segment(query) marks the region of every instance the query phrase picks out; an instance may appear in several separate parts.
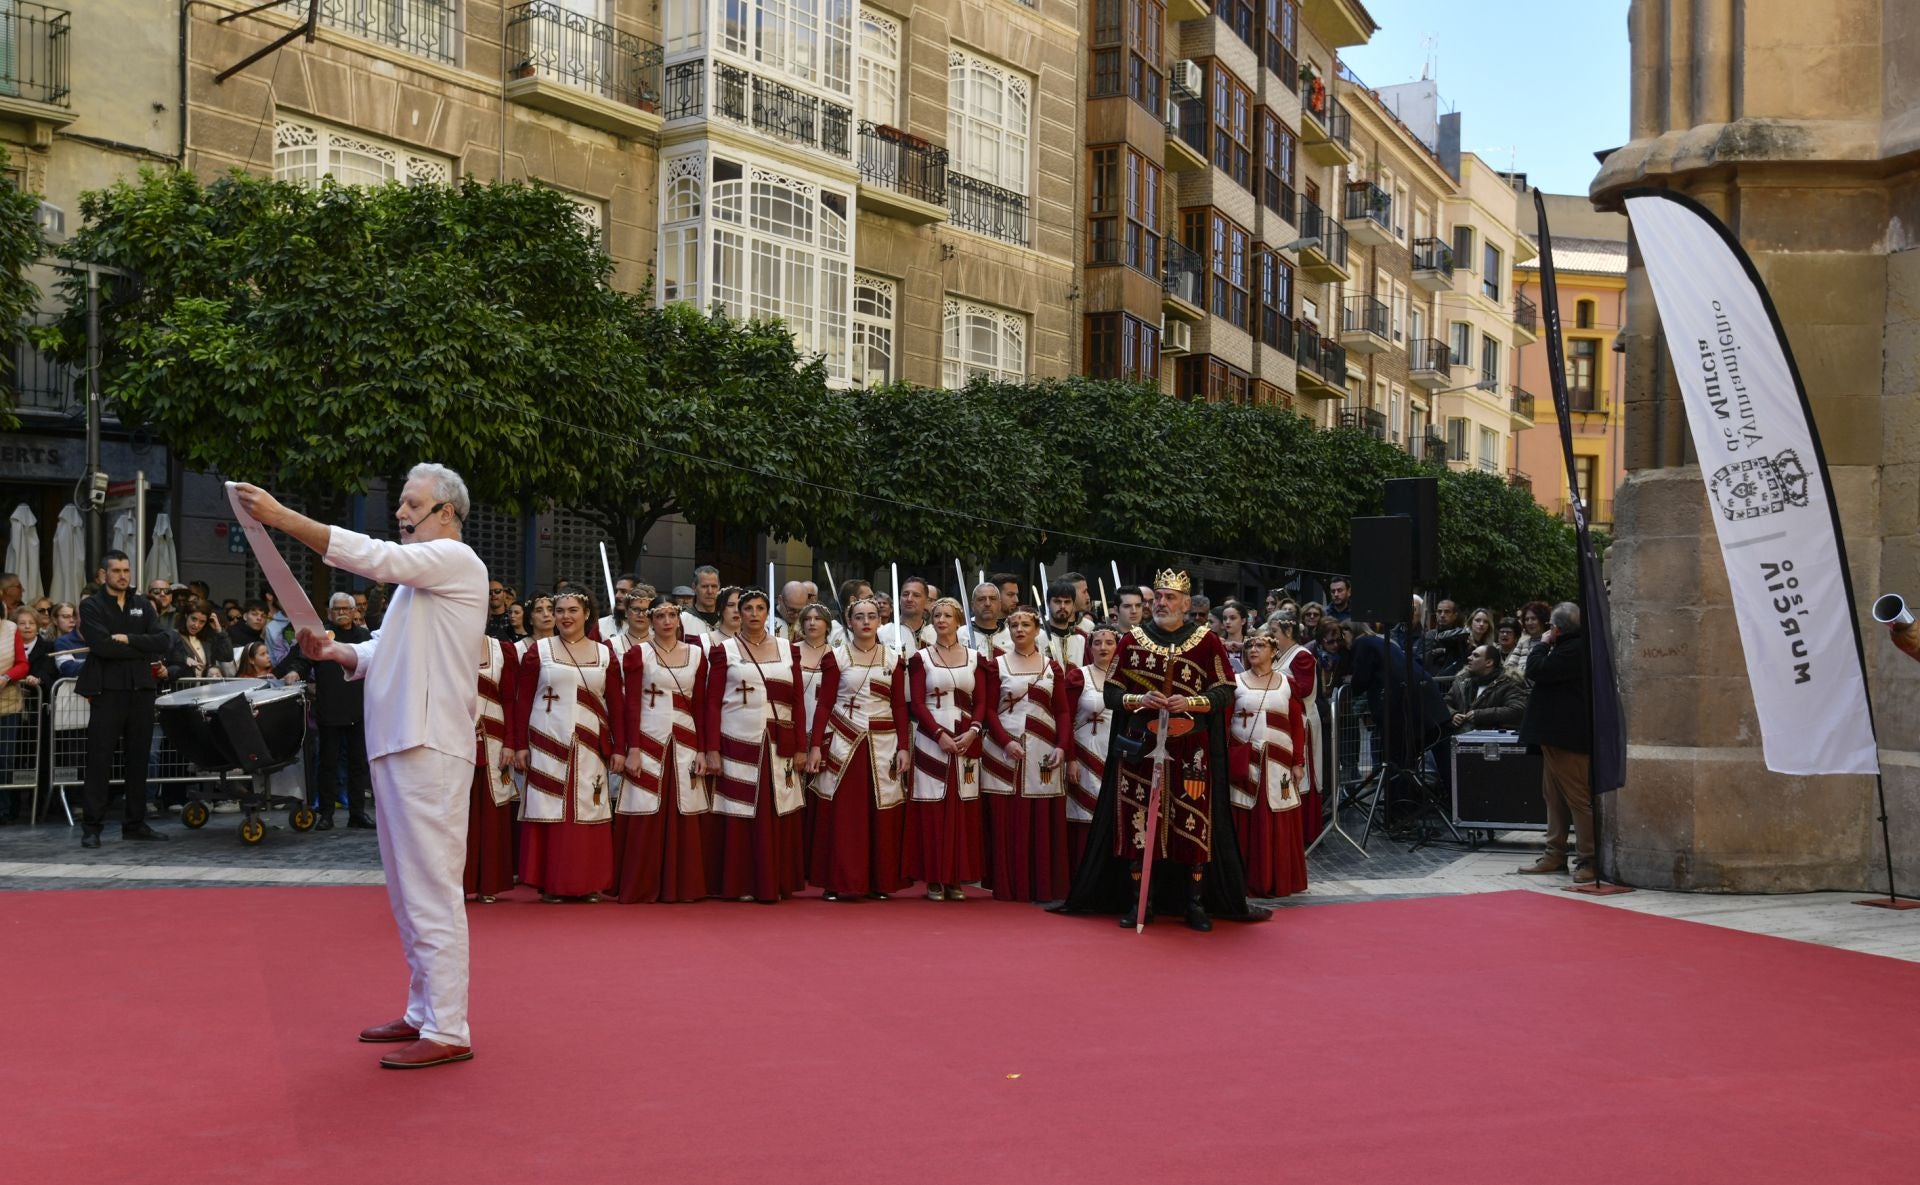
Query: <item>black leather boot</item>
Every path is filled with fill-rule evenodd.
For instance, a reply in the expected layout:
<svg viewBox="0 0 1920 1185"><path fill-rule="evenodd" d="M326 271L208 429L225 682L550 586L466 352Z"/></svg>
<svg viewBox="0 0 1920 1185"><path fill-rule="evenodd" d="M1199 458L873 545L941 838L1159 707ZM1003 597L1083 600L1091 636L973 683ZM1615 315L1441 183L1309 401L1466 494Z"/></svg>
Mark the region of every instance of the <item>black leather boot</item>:
<svg viewBox="0 0 1920 1185"><path fill-rule="evenodd" d="M1204 866L1196 866L1190 874L1184 920L1188 928L1201 932L1209 932L1214 928L1202 904L1202 888L1204 873Z"/></svg>
<svg viewBox="0 0 1920 1185"><path fill-rule="evenodd" d="M1140 884L1142 872L1139 862L1134 862L1130 871L1129 904L1119 923L1123 929L1134 929L1140 924L1137 914ZM1155 916L1150 894L1145 921L1150 924Z"/></svg>

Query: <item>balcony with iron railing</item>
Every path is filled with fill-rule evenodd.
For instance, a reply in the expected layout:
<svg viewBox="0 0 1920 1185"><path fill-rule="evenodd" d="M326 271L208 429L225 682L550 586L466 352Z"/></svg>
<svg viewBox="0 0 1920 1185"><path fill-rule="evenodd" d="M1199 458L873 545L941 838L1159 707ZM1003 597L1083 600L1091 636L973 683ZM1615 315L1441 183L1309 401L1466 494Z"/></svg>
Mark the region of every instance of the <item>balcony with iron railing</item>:
<svg viewBox="0 0 1920 1185"><path fill-rule="evenodd" d="M1389 327L1390 311L1387 303L1371 295L1357 294L1347 298L1341 310L1339 341L1350 353L1369 354L1379 353L1390 347Z"/></svg>
<svg viewBox="0 0 1920 1185"><path fill-rule="evenodd" d="M1426 464L1444 466L1448 459L1448 442L1446 437L1435 431L1428 429L1422 441L1422 458Z"/></svg>
<svg viewBox="0 0 1920 1185"><path fill-rule="evenodd" d="M1350 164L1354 159L1351 143L1351 116L1330 89L1320 84L1316 77L1301 81L1299 92L1302 110L1301 146L1312 161L1323 166L1338 167Z"/></svg>
<svg viewBox="0 0 1920 1185"><path fill-rule="evenodd" d="M1206 116L1204 104L1199 99L1184 99L1170 94L1167 99L1164 168L1170 172L1197 171L1207 169L1209 161L1204 140Z"/></svg>
<svg viewBox="0 0 1920 1185"><path fill-rule="evenodd" d="M1372 408L1342 410L1340 417L1340 427L1361 431L1377 440L1385 440L1387 436L1387 418L1385 414Z"/></svg>
<svg viewBox="0 0 1920 1185"><path fill-rule="evenodd" d="M460 33L456 0L318 0L318 23L361 38L396 48L413 55L445 64L458 64Z"/></svg>
<svg viewBox="0 0 1920 1185"><path fill-rule="evenodd" d="M1169 236L1163 239L1162 253L1163 311L1181 320L1198 321L1205 315L1206 262L1200 254Z"/></svg>
<svg viewBox="0 0 1920 1185"><path fill-rule="evenodd" d="M53 359L23 340L15 343L11 379L13 410L23 417L45 421L56 419L78 419L84 412L84 377L81 368Z"/></svg>
<svg viewBox="0 0 1920 1185"><path fill-rule="evenodd" d="M1371 182L1363 180L1349 183L1344 193L1343 224L1353 241L1363 246L1382 246L1393 241L1392 198L1385 190Z"/></svg>
<svg viewBox="0 0 1920 1185"><path fill-rule="evenodd" d="M949 220L953 226L1011 243L1025 246L1030 240L1030 200L1028 196L949 169L947 173Z"/></svg>
<svg viewBox="0 0 1920 1185"><path fill-rule="evenodd" d="M53 132L78 118L71 108L70 56L73 43L70 13L23 0L10 0L0 5L0 117L27 125L30 142L42 147L50 143Z"/></svg>
<svg viewBox="0 0 1920 1185"><path fill-rule="evenodd" d="M1337 341L1323 337L1311 322L1300 320L1294 326L1295 358L1297 366L1297 387L1303 396L1326 398L1344 398L1346 391L1346 351Z"/></svg>
<svg viewBox="0 0 1920 1185"><path fill-rule="evenodd" d="M1515 385L1511 390L1510 403L1510 411L1513 418L1523 422L1527 426L1531 426L1535 419L1535 395Z"/></svg>
<svg viewBox="0 0 1920 1185"><path fill-rule="evenodd" d="M1411 341L1408 346L1409 376L1411 382L1431 392L1448 386L1452 364L1451 347L1444 341L1422 338Z"/></svg>
<svg viewBox="0 0 1920 1185"><path fill-rule="evenodd" d="M1530 476L1526 473L1517 469L1509 468L1507 472L1507 480L1509 485L1515 488L1523 490L1530 494L1532 490L1532 484Z"/></svg>
<svg viewBox="0 0 1920 1185"><path fill-rule="evenodd" d="M860 206L921 226L946 219L948 150L894 127L861 121L858 127L859 143L858 169L860 178L859 199Z"/></svg>
<svg viewBox="0 0 1920 1185"><path fill-rule="evenodd" d="M1517 344L1522 345L1529 344L1538 339L1539 311L1535 302L1523 294L1515 294L1513 306L1513 322L1517 331Z"/></svg>
<svg viewBox="0 0 1920 1185"><path fill-rule="evenodd" d="M1269 306L1263 306L1259 319L1260 341L1288 357L1293 357L1295 352L1295 323L1280 310Z"/></svg>
<svg viewBox="0 0 1920 1185"><path fill-rule="evenodd" d="M619 135L657 132L662 122L662 51L660 46L570 10L551 0L535 0L509 9L506 27L508 75L504 88L507 99Z"/></svg>
<svg viewBox="0 0 1920 1185"><path fill-rule="evenodd" d="M1297 202L1298 216L1295 226L1305 243L1298 249L1299 268L1303 277L1314 282L1344 282L1351 277L1347 266L1348 238L1346 230L1338 221L1328 216L1317 203L1301 194Z"/></svg>
<svg viewBox="0 0 1920 1185"><path fill-rule="evenodd" d="M1451 246L1441 239L1428 237L1414 240L1411 250L1412 262L1412 284L1430 294L1452 289L1455 263Z"/></svg>

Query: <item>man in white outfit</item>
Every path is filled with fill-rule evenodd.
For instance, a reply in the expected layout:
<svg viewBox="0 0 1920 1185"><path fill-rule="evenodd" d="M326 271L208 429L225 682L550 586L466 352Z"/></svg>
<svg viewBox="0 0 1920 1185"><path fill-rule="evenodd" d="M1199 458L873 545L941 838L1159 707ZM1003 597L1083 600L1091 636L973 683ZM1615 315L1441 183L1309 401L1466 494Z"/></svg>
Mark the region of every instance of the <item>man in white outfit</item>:
<svg viewBox="0 0 1920 1185"><path fill-rule="evenodd" d="M462 884L478 703L477 673L487 616L486 566L460 537L470 498L460 475L438 464L420 464L411 470L395 511L403 542L391 543L316 522L286 508L263 489L238 484L240 503L262 524L283 530L323 556L328 565L394 587L380 630L365 642L345 645L303 630L299 645L310 660L338 662L349 678L365 680L365 738L379 823L378 837L390 903L411 973L405 1016L361 1032L361 1041L409 1043L379 1060L385 1068L420 1068L472 1058L467 1019L469 948Z"/></svg>

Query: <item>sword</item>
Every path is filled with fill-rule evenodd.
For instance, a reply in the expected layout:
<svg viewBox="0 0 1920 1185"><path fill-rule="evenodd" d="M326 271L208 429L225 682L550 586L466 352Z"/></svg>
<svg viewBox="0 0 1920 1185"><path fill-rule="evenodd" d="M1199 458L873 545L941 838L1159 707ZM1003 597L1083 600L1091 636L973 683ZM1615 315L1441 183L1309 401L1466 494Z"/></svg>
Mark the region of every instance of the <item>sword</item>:
<svg viewBox="0 0 1920 1185"><path fill-rule="evenodd" d="M1156 745L1152 752L1153 772L1146 814L1146 827L1143 842L1140 888L1135 914L1137 934L1143 933L1151 888L1151 875L1155 841L1157 837L1165 779L1170 710L1162 706L1155 725ZM1169 692L1172 684L1174 663L1169 660L1162 690L1163 696Z"/></svg>

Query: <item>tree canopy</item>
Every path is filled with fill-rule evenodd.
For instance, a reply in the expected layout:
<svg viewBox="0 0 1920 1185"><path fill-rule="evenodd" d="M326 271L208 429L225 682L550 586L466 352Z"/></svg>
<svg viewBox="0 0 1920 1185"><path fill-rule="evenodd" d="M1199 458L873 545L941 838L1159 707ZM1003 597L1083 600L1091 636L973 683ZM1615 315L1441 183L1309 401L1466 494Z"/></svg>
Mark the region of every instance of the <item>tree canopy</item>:
<svg viewBox="0 0 1920 1185"><path fill-rule="evenodd" d="M936 569L956 557L1090 555L1142 564L1205 556L1323 571L1346 570L1350 517L1381 512L1385 478L1438 473L1445 592L1463 601L1504 605L1573 591L1572 531L1496 476L1443 471L1356 430L1322 431L1284 408L1169 400L1156 387L1080 378L1009 383L978 380L954 392L898 384L865 391L835 390L777 322L742 321L680 305L662 308L611 287L612 264L562 193L536 185L463 181L450 186L312 187L235 174L204 183L185 171L151 172L83 198L83 226L61 250L128 271L103 308L105 384L123 419L156 428L189 467L273 484L327 514L346 495L430 457L462 471L481 505L574 508L610 536L624 568L636 565L647 531L670 514L795 539L863 563L903 560ZM67 281L68 314L44 340L70 355L80 350L82 291ZM10 206L0 194L0 267Z"/></svg>

